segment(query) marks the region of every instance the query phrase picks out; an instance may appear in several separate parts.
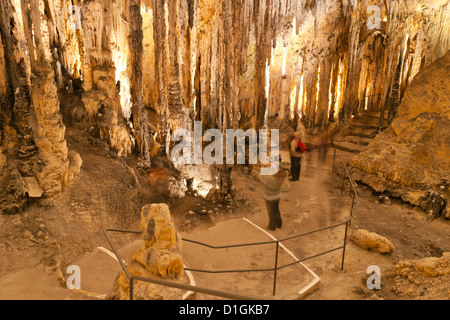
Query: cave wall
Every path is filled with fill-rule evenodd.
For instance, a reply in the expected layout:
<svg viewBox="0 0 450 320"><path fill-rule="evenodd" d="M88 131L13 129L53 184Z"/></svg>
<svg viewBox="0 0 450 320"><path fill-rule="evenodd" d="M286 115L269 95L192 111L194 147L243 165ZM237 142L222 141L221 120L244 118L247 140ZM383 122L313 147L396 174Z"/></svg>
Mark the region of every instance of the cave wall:
<svg viewBox="0 0 450 320"><path fill-rule="evenodd" d="M57 92L57 86L54 67L52 67L54 54L51 46L53 21L50 17L51 13L46 3L34 0L13 3L9 1L4 0L0 1L0 29L3 46L2 69L1 114L1 151L6 153L2 157L0 180L2 187L0 194L0 212L19 213L29 198L52 197L62 192L79 169L81 162L71 163L71 159L77 158L75 152L69 153L65 138L65 129L59 109L60 104Z"/></svg>
<svg viewBox="0 0 450 320"><path fill-rule="evenodd" d="M355 180L360 181L370 186L374 190L381 193L385 192L412 204L420 207L426 211L430 219L442 216L450 219L449 201L450 195L449 189L450 182L450 51L431 64L420 70L405 92L403 99L398 108L397 115L390 126L376 137L361 153L352 158L350 162L351 173Z"/></svg>
<svg viewBox="0 0 450 320"><path fill-rule="evenodd" d="M418 70L440 57L449 49L448 3L444 1L373 1L369 2L292 0L288 1L218 1L193 1L187 5L185 1L173 1L164 7L164 1L153 1L153 10L147 8L145 29L155 34L144 39L149 54L144 57L145 104L163 114L174 114L174 110L185 117L187 108L191 119L202 120L205 127L261 127L265 125L278 126L300 119L307 128L323 127L338 119L339 111L344 119L364 109L390 113L392 121L400 98ZM366 25L372 14L368 9L369 4L380 6L380 29L369 29ZM187 124L168 117L168 121L179 127ZM177 15L170 5L178 6ZM393 93L395 85L399 89Z"/></svg>
<svg viewBox="0 0 450 320"><path fill-rule="evenodd" d="M58 48L53 64L58 75L58 65L73 78L83 80L83 101L87 112L93 120L102 102L112 114L109 123L103 123L103 136L121 156L127 156L135 146L143 155L148 152L146 110L154 110L158 116L154 123L161 144L167 144L170 131L178 127L192 128L192 120L202 120L205 127L227 128L296 125L299 120L308 128L322 128L339 119L344 119L364 109L388 113L392 120L405 89L418 71L447 52L450 46L447 1L402 0L397 1L293 0L278 1L182 0L117 0L99 1L43 0L36 2L49 9L51 18L46 38L50 48ZM368 9L375 4L380 8L380 28L371 29L367 25L375 13ZM126 129L131 115L132 130Z"/></svg>

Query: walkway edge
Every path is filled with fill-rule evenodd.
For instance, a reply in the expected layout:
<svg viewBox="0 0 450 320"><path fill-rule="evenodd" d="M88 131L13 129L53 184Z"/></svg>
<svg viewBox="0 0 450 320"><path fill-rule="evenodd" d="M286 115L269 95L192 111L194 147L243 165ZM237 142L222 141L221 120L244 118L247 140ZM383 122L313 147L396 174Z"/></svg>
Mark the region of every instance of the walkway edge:
<svg viewBox="0 0 450 320"><path fill-rule="evenodd" d="M303 266L314 278L315 279L306 286L297 292L298 295L300 300L303 297L320 282L320 277L316 274L309 268L301 262L298 263ZM270 233L265 230L248 219L243 217L243 221L244 220L258 229L263 232L272 239L272 240L277 241L278 239ZM281 243L279 243L280 247L296 260L299 260L294 254Z"/></svg>

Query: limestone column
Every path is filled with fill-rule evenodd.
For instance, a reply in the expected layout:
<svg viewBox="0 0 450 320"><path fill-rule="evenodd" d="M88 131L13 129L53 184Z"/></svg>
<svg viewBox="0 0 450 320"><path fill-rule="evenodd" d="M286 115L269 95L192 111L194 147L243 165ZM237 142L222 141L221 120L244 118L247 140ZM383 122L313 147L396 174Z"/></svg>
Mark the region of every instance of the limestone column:
<svg viewBox="0 0 450 320"><path fill-rule="evenodd" d="M143 98L143 88L142 84L143 72L142 74L143 66L142 60L143 48L142 42L143 40L142 19L141 10L141 0L130 0L129 5L129 33L128 37L130 53L130 64L131 68L130 81L130 93L131 97L134 132L136 140L136 144L143 159L149 165L150 159L149 148L150 138L148 132L147 112L144 107Z"/></svg>

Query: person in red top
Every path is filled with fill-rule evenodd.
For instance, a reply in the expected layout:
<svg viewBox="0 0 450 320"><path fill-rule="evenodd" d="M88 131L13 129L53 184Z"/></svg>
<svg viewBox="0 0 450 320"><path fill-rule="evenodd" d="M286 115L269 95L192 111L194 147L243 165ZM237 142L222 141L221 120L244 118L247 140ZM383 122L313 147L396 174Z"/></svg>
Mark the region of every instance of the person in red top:
<svg viewBox="0 0 450 320"><path fill-rule="evenodd" d="M290 148L291 162L291 176L290 181L299 181L299 178L301 170L301 164L302 156L303 154L301 149L300 151L298 147L299 143L299 140L301 143L301 136L300 132L294 132L292 140L291 139L289 150Z"/></svg>

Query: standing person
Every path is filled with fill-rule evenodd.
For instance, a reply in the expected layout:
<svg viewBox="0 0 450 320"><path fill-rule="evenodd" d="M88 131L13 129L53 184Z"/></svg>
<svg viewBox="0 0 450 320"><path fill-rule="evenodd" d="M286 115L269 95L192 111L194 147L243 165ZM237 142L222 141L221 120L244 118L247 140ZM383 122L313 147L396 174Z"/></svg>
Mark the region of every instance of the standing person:
<svg viewBox="0 0 450 320"><path fill-rule="evenodd" d="M304 150L302 150L298 146L301 141L301 136L300 132L295 132L291 141L289 149L290 149L291 161L291 176L290 181L298 181L299 179L301 168L301 163L302 157Z"/></svg>
<svg viewBox="0 0 450 320"><path fill-rule="evenodd" d="M281 188L287 176L287 172L281 165L277 163L278 164L272 164L272 168L278 168L278 171L273 175L261 175L261 179L263 184L265 202L269 220L269 225L265 228L272 231L282 227L282 221L280 212L279 205L281 198Z"/></svg>

